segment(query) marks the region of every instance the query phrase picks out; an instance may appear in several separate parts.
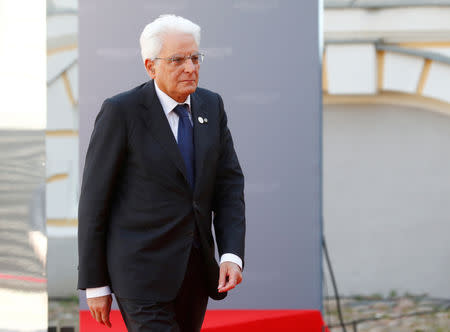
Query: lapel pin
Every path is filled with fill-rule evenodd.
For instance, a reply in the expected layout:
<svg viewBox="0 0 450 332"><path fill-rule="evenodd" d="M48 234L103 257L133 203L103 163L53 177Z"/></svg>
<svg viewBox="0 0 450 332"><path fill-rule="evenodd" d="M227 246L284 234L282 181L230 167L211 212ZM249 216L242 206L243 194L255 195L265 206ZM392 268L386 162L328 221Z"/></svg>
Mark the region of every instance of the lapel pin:
<svg viewBox="0 0 450 332"><path fill-rule="evenodd" d="M207 123L208 121L208 119L206 118L204 118L204 122Z"/></svg>
<svg viewBox="0 0 450 332"><path fill-rule="evenodd" d="M204 119L202 117L198 117L198 119L199 123L203 124L204 123Z"/></svg>

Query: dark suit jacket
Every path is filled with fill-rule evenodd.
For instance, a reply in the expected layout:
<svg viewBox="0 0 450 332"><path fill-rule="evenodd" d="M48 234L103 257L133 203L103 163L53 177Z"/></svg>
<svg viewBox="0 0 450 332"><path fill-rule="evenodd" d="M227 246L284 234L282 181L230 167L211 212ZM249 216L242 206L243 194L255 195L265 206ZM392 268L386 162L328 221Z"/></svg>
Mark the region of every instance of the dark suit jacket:
<svg viewBox="0 0 450 332"><path fill-rule="evenodd" d="M219 269L214 256L214 247L211 226L213 220L219 254L233 253L244 259L245 218L244 213L244 178L233 145L222 100L218 94L199 87L191 97L191 107L194 129L196 179L193 193L187 181L184 163L171 129L155 91L154 82L150 81L133 89L105 100L97 117L86 156L79 206L78 246L79 250L79 270L78 289L110 285L116 295L127 298L167 301L174 299L182 283L192 243L195 223L197 224L206 271L207 288L211 298L220 299L226 296L217 292ZM199 124L198 116L209 119L207 123Z"/></svg>

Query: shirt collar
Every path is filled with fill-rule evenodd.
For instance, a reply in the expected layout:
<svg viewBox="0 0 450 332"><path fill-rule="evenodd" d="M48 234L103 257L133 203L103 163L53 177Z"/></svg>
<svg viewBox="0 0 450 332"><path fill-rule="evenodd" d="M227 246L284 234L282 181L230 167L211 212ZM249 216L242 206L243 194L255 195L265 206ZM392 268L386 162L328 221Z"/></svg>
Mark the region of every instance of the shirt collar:
<svg viewBox="0 0 450 332"><path fill-rule="evenodd" d="M188 104L188 109L190 113L191 102L190 104L190 96L189 94L184 103L179 103L173 99L160 89L157 84L156 81L154 81L156 93L166 116L179 104Z"/></svg>

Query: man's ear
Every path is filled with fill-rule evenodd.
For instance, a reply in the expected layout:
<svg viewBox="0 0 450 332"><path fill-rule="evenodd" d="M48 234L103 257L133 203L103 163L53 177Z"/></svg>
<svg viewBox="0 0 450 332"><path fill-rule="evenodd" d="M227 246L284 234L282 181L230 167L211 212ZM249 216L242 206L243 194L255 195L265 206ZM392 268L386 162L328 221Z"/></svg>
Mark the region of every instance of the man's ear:
<svg viewBox="0 0 450 332"><path fill-rule="evenodd" d="M146 59L145 62L145 67L149 75L152 79L154 79L156 75L155 72L155 65L156 65L154 60Z"/></svg>

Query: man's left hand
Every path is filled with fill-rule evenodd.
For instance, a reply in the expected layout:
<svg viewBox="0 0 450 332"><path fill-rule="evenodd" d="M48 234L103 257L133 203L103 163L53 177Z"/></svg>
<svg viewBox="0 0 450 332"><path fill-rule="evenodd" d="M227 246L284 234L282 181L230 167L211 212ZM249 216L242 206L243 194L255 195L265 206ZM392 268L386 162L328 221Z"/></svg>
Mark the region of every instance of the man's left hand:
<svg viewBox="0 0 450 332"><path fill-rule="evenodd" d="M237 284L241 283L242 279L243 279L241 270L239 266L235 263L226 261L220 264L220 272L218 290L219 293L225 292L230 290L234 288Z"/></svg>

